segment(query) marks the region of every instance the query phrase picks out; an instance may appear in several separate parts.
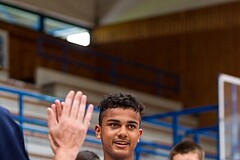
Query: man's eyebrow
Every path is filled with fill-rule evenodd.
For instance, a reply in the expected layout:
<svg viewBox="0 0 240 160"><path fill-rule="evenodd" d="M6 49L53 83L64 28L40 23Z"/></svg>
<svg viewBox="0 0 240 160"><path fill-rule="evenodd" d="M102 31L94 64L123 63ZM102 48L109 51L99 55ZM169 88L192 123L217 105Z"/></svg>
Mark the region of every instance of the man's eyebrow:
<svg viewBox="0 0 240 160"><path fill-rule="evenodd" d="M108 122L113 122L120 123L120 121L115 119L108 119L107 122L110 123ZM128 124L134 124L138 125L139 123L135 121L127 121Z"/></svg>
<svg viewBox="0 0 240 160"><path fill-rule="evenodd" d="M108 119L107 122L121 122L119 120L113 119Z"/></svg>
<svg viewBox="0 0 240 160"><path fill-rule="evenodd" d="M138 125L138 122L134 121L128 121L127 123L135 124Z"/></svg>

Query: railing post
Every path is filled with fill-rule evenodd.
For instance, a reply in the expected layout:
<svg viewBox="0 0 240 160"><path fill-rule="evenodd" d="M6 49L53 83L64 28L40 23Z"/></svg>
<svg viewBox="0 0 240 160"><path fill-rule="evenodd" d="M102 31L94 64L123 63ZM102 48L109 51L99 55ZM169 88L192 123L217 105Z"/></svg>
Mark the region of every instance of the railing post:
<svg viewBox="0 0 240 160"><path fill-rule="evenodd" d="M178 115L173 115L172 119L173 118L172 124L173 136L173 145L176 145L177 144L179 140L178 133Z"/></svg>
<svg viewBox="0 0 240 160"><path fill-rule="evenodd" d="M23 129L23 121L24 117L22 116L24 116L23 111L24 107L23 109L23 95L21 94L19 94L19 117L18 121L19 119L19 124L22 129Z"/></svg>
<svg viewBox="0 0 240 160"><path fill-rule="evenodd" d="M137 145L135 149L135 160L139 160L140 159L141 151L141 140Z"/></svg>
<svg viewBox="0 0 240 160"><path fill-rule="evenodd" d="M197 134L195 133L194 132L193 138L195 143L199 144L199 138Z"/></svg>

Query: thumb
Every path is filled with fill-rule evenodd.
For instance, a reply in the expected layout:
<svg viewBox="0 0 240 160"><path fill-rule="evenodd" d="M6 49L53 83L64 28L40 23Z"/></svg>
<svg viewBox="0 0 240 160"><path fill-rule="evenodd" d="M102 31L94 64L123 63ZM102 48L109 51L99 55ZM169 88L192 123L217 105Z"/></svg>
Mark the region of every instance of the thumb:
<svg viewBox="0 0 240 160"><path fill-rule="evenodd" d="M55 155L56 153L57 147L54 142L54 140L53 140L51 135L49 133L49 136L48 136L51 148L54 153Z"/></svg>

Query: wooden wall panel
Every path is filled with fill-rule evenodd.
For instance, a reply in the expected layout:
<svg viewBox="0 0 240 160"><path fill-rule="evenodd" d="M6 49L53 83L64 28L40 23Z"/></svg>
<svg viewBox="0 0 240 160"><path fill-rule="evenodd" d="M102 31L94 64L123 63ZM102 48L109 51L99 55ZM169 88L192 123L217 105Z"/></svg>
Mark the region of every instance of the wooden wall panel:
<svg viewBox="0 0 240 160"><path fill-rule="evenodd" d="M30 31L20 27L12 26L8 26L6 29L8 30L9 34L9 74L11 78L13 78L32 82L33 77L34 73L34 70L36 62L36 40L37 42L36 36L34 36L36 33ZM1 28L4 29L4 27Z"/></svg>
<svg viewBox="0 0 240 160"><path fill-rule="evenodd" d="M81 67L77 65L68 64L66 67L63 63L69 60L72 61L80 62L87 64L95 65L96 58L91 57L91 55L86 53L84 57L83 54L78 54L79 51L83 52L87 49L80 50L81 47L76 45L71 44L63 40L56 38L51 37L40 32L37 32L30 29L9 24L0 21L0 29L8 31L9 46L9 74L11 78L22 80L34 83L35 71L38 66L40 66L57 70L65 72L72 74L79 75L91 78L97 78L96 73L87 71L86 69ZM38 42L39 38L47 39L49 40L45 41L50 43L44 43L42 50L43 49L48 55L46 56L55 56L55 61L45 56L40 55L39 51ZM56 58L60 58L59 60Z"/></svg>
<svg viewBox="0 0 240 160"><path fill-rule="evenodd" d="M179 74L181 78L181 90L179 95L174 98L181 100L186 108L208 105L213 104L217 104L217 80L219 73L225 73L240 77L240 65L239 61L240 55L240 26L239 22L240 14L240 1L206 8L197 9L190 11L184 11L180 13L162 16L130 22L99 27L95 29L92 35L92 41L95 47L105 52L127 59L134 60L141 63ZM204 116L210 123L216 121L211 114L210 119Z"/></svg>

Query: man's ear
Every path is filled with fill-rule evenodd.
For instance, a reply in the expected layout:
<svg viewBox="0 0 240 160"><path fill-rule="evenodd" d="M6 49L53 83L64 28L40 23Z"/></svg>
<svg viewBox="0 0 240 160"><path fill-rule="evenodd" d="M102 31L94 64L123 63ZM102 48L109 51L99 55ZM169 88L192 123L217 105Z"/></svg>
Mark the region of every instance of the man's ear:
<svg viewBox="0 0 240 160"><path fill-rule="evenodd" d="M95 135L97 139L101 139L101 129L100 125L96 125L95 128Z"/></svg>
<svg viewBox="0 0 240 160"><path fill-rule="evenodd" d="M139 130L138 139L139 137L138 142L139 142L142 134L143 132L142 128L141 130L140 128Z"/></svg>

